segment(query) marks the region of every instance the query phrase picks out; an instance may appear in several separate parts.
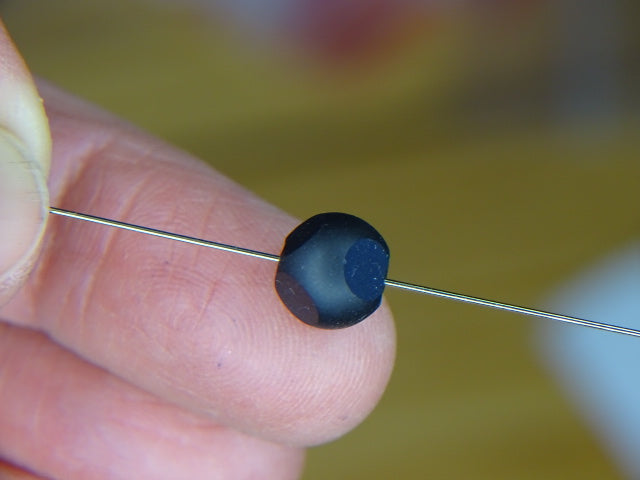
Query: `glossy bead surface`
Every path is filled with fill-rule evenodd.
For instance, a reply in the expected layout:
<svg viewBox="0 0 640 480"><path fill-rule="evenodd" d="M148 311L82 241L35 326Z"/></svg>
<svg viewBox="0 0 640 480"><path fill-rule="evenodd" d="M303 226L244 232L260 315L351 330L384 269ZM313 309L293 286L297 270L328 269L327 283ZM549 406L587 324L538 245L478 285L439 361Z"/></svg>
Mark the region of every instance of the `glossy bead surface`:
<svg viewBox="0 0 640 480"><path fill-rule="evenodd" d="M300 320L310 325L328 329L343 328L356 324L374 312L380 305L389 263L389 249L381 235L370 225L358 217L342 213L323 213L315 216L302 223L287 236L279 261L275 282L276 290L287 308Z"/></svg>

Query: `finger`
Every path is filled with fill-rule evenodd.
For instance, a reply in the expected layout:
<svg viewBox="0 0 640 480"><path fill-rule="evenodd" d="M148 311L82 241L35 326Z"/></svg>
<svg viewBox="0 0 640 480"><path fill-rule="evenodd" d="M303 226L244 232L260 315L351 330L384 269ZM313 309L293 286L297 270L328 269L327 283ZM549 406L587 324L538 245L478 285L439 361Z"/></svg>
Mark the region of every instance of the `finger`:
<svg viewBox="0 0 640 480"><path fill-rule="evenodd" d="M292 479L298 477L302 464L303 453L296 449L268 443L216 425L210 421L185 412L113 377L105 371L80 360L36 332L0 324L0 417L0 454L17 464L27 466L35 472L58 479L148 479L203 478L218 479L273 478Z"/></svg>
<svg viewBox="0 0 640 480"><path fill-rule="evenodd" d="M0 244L0 304L5 303L25 279L34 262L45 226L48 204L46 180L50 159L50 144L47 123L40 99L25 65L0 20L0 230L2 237Z"/></svg>
<svg viewBox="0 0 640 480"><path fill-rule="evenodd" d="M392 320L386 306L359 325L340 331L324 331L299 323L281 304L273 288L276 264L66 219L52 219L43 255L28 286L4 311L5 318L44 330L67 348L154 394L192 410L205 413L220 423L269 440L298 445L316 444L337 437L359 423L374 407L387 383L393 364L395 341ZM295 224L294 220L187 156L145 136L47 87L44 91L54 139L54 159L50 190L57 206L270 252L279 252L284 237Z"/></svg>

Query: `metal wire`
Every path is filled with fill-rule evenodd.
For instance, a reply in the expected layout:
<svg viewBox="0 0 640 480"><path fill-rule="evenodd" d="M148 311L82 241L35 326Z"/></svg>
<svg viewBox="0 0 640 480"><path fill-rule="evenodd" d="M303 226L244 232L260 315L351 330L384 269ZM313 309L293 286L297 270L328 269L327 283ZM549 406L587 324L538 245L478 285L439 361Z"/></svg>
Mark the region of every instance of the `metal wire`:
<svg viewBox="0 0 640 480"><path fill-rule="evenodd" d="M384 283L389 286L411 291L455 300L467 303L475 304L532 316L541 317L561 322L593 328L616 333L640 337L640 331L633 329L584 319L520 306L512 305L504 303L452 292L445 291L419 285L387 279Z"/></svg>
<svg viewBox="0 0 640 480"><path fill-rule="evenodd" d="M527 315L545 318L561 322L597 329L614 333L640 337L640 331L634 329L544 311L456 293L390 279L386 279L384 283L388 286L405 290L454 300ZM132 231L192 244L240 254L271 261L278 263L280 256L250 249L173 233L86 214L50 207L50 213L57 215L86 221Z"/></svg>
<svg viewBox="0 0 640 480"><path fill-rule="evenodd" d="M268 260L276 262L279 260L279 256L254 250L202 239L187 236L142 226L127 223L96 216L50 207L50 213L57 215L91 222L127 230L183 242L196 245L208 247L244 255Z"/></svg>

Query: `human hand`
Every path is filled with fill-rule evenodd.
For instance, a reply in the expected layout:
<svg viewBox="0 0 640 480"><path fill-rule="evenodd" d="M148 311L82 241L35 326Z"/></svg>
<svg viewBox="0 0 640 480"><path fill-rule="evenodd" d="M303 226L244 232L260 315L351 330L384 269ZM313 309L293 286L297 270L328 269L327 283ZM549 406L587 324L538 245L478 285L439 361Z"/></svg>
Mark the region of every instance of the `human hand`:
<svg viewBox="0 0 640 480"><path fill-rule="evenodd" d="M0 27L0 201L0 300L0 460L0 478L50 478L57 479L296 478L302 469L303 447L333 440L358 424L374 407L386 385L392 368L395 340L391 316L385 305L363 323L341 331L316 330L294 319L274 293L272 263L61 218L51 218L45 228L47 201L43 182L48 170L48 127L28 73L5 32ZM54 143L48 186L55 206L271 252L279 252L284 238L297 222L189 156L48 85L40 83Z"/></svg>

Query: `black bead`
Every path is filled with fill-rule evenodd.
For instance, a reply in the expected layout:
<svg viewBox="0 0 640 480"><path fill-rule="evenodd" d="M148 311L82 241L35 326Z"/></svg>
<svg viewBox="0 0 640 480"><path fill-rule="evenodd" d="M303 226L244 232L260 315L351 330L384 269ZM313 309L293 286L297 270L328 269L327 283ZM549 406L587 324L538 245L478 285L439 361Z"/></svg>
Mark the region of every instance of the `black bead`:
<svg viewBox="0 0 640 480"><path fill-rule="evenodd" d="M389 249L381 235L370 225L358 217L342 213L323 213L308 219L291 232L286 239L278 265L275 282L276 290L286 306L298 319L312 326L330 329L343 328L356 324L374 312L380 305L389 263Z"/></svg>

